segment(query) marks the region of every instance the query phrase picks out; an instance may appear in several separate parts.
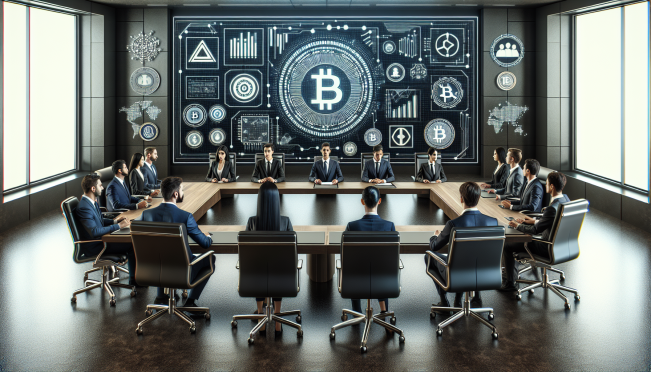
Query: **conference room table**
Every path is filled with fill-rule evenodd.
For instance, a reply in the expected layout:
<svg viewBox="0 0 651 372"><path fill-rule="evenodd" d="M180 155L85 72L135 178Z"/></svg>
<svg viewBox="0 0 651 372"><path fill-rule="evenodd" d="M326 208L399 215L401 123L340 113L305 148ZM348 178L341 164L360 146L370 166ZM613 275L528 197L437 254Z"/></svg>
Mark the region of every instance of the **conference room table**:
<svg viewBox="0 0 651 372"><path fill-rule="evenodd" d="M307 273L311 280L321 282L330 281L334 274L334 254L339 253L341 235L346 227L342 225L295 225L294 229L297 233L298 253L307 254ZM224 196L239 194L257 194L260 184L245 182L224 183L192 182L183 182L184 200L178 207L191 213L197 221ZM429 194L429 198L451 219L457 218L464 211L460 203L459 187L462 182L452 182L427 184L414 182L394 182L392 186L379 186L381 194ZM395 227L401 234L401 254L424 254L429 247L429 239L436 230L442 230L445 225L406 225ZM334 187L317 187L311 182L284 182L277 184L280 194L359 194L370 184L362 182L343 182ZM237 254L237 232L244 230L245 225L199 225L201 231L213 233L213 244L209 249L218 254ZM505 233L507 242L531 242L531 236L509 228L506 217L521 218L520 213L498 207L499 203L493 198L481 198L477 207L484 214L495 217L501 225L507 226ZM108 243L131 242L129 230L123 229L103 236L102 240ZM124 212L119 217L137 219L142 213L143 209ZM196 253L202 253L207 250L200 247L190 239L191 249ZM160 197L152 199L150 209L157 206L164 200Z"/></svg>

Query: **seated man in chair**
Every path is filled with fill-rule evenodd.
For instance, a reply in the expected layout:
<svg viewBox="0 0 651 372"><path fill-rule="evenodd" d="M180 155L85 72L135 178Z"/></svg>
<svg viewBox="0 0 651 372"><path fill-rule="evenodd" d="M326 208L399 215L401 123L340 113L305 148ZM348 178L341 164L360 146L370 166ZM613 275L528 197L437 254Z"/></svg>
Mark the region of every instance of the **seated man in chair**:
<svg viewBox="0 0 651 372"><path fill-rule="evenodd" d="M440 257L447 263L447 255L436 252L449 244L451 231L454 227L470 227L497 226L499 222L495 218L482 214L476 207L479 201L481 194L481 189L475 182L465 182L459 187L461 205L464 209L461 215L457 218L447 222L442 232L435 230L435 235L430 238L430 251ZM445 291L437 285L436 288L441 300L436 306L443 307L450 307ZM481 307L482 303L479 291L475 295L471 301L471 307ZM443 277L445 277L446 268L435 260L431 260L430 265L435 265ZM456 293L454 303L454 307L461 307L461 302L463 293ZM428 258L427 253L424 258L427 266Z"/></svg>
<svg viewBox="0 0 651 372"><path fill-rule="evenodd" d="M251 180L251 182L258 183L270 182L275 183L283 182L285 179L284 169L281 161L273 158L274 146L272 143L266 143L263 148L264 158L256 162Z"/></svg>
<svg viewBox="0 0 651 372"><path fill-rule="evenodd" d="M389 161L383 159L383 147L379 144L373 147L373 158L365 163L362 176L362 181L376 184L379 183L390 183L395 181L395 176Z"/></svg>
<svg viewBox="0 0 651 372"><path fill-rule="evenodd" d="M125 160L117 160L112 163L112 170L115 176L113 180L109 184L107 188L107 208L110 212L121 209L127 209L132 210L147 208L147 200L141 200L133 196L132 197L130 186L125 180L125 178L128 174L128 169ZM152 197L147 197L150 202Z"/></svg>
<svg viewBox="0 0 651 372"><path fill-rule="evenodd" d="M363 218L359 220L349 222L346 227L345 231L395 231L395 227L393 222L384 220L377 214L377 209L381 201L379 190L373 186L368 186L363 190L361 202L365 210L365 214ZM381 313L386 313L388 309L388 301L387 297L382 299L378 299L380 306ZM362 314L360 299L352 299L352 310Z"/></svg>
<svg viewBox="0 0 651 372"><path fill-rule="evenodd" d="M158 207L144 211L141 217L143 221L177 223L182 223L186 225L187 235L189 236L203 248L209 248L212 243L212 239L209 234L201 232L192 214L179 208L176 204L182 202L184 197L183 188L183 180L179 177L167 177L161 183L161 190L164 200ZM188 297L183 307L198 307L195 303L199 298L209 279L206 279L190 290ZM192 276L191 281L194 281L196 276L206 267L210 265L209 260L201 260L197 264L192 266ZM158 292L155 303L160 304L165 304L169 301L169 296L164 294L163 288L158 288ZM188 256L191 262L195 258L188 244ZM214 267L215 259L214 254L211 258Z"/></svg>
<svg viewBox="0 0 651 372"><path fill-rule="evenodd" d="M308 180L318 185L322 184L324 182L332 182L333 185L344 181L344 178L338 162L330 158L331 149L329 142L324 142L321 146L322 159L318 161L315 161L311 170Z"/></svg>

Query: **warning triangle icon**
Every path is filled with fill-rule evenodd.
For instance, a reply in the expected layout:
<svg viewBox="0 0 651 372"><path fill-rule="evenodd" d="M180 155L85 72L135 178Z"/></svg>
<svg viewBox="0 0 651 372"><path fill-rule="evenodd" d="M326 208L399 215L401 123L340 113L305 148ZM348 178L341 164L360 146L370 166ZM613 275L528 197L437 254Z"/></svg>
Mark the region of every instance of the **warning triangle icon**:
<svg viewBox="0 0 651 372"><path fill-rule="evenodd" d="M208 48L204 40L201 41L196 48L192 54L188 62L197 62L201 63L206 62L217 62L213 55Z"/></svg>

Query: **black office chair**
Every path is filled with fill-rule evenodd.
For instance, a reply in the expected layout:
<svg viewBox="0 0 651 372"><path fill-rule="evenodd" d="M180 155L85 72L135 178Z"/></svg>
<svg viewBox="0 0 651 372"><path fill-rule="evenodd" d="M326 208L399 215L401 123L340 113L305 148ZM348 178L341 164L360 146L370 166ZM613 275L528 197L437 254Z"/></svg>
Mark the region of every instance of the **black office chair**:
<svg viewBox="0 0 651 372"><path fill-rule="evenodd" d="M82 241L79 232L80 226L75 213L79 200L75 197L70 197L61 202L61 207L62 213L66 221L74 245L73 259L77 263L83 263L94 261L92 269L85 271L84 276L84 283L85 287L73 292L71 299L71 303L76 303L78 294L92 290L96 288L104 288L110 297L109 306L115 306L116 302L115 294L112 287L118 287L131 289L131 297L135 297L137 293L134 286L119 283L118 271L129 272L121 266L127 263L127 259L126 255L120 254L103 254L107 246L104 242L104 249L97 255L87 255L81 252L81 243L101 242L102 239ZM101 270L102 277L100 281L89 279L88 274ZM113 274L114 278L110 278Z"/></svg>
<svg viewBox="0 0 651 372"><path fill-rule="evenodd" d="M421 152L417 153L414 153L414 156L415 172L413 176L411 176L412 180L415 181L419 170L422 164L427 163L429 160L429 155L425 152ZM439 151L439 156L436 161L437 164L442 164L440 155Z"/></svg>
<svg viewBox="0 0 651 372"><path fill-rule="evenodd" d="M282 166L285 173L286 175L286 169L285 154L283 153L275 153L271 156L275 159L280 161ZM256 162L260 160L265 158L263 153L256 153L254 159L254 163L258 163Z"/></svg>
<svg viewBox="0 0 651 372"><path fill-rule="evenodd" d="M196 258L188 256L187 247L188 242L186 226L180 223L133 221L131 225L131 234L136 260L136 271L135 278L139 285L161 287L169 291L169 305L147 304L145 315L149 316L137 325L136 332L140 336L143 332L142 326L160 317L166 312L177 316L189 324L191 333L196 332L196 326L194 321L182 311L204 313L205 320L210 320L210 310L206 307L177 307L174 296L176 289L190 289L207 279L214 273L214 267L210 258L215 252L211 250ZM191 282L192 266L207 258L211 264L197 275L195 280ZM154 309L159 310L152 315Z"/></svg>
<svg viewBox="0 0 651 372"><path fill-rule="evenodd" d="M237 175L236 166L236 153L232 153L228 153L229 157L229 161L233 170L233 172L236 176L236 180L240 179L238 173ZM212 167L212 164L217 160L215 152L210 152L209 155L209 167Z"/></svg>
<svg viewBox="0 0 651 372"><path fill-rule="evenodd" d="M540 287L549 289L564 300L566 309L570 309L571 306L566 296L560 292L561 290L573 293L576 301L581 300L577 290L560 284L558 279L550 280L547 271L553 271L561 274L561 280L565 279L564 272L551 266L567 262L576 259L580 253L578 240L585 215L589 210L589 202L583 198L565 203L561 203L552 226L549 240L545 240L542 236L533 236L533 243L548 245L548 255L537 255L531 253L528 246L531 243L525 243L526 252L514 253L515 259L524 264L528 264L535 268L542 267L542 281L518 279L517 283L529 284L528 286L517 291L516 298L520 301L522 292L529 291L533 294L535 288Z"/></svg>
<svg viewBox="0 0 651 372"><path fill-rule="evenodd" d="M265 303L264 314L234 315L231 324L233 328L237 328L237 320L246 319L261 320L249 333L248 343L253 345L256 335L261 327L273 320L298 329L297 336L302 337L301 315L301 310L284 311L274 314L271 304L271 297L296 297L300 289L300 271L303 261L297 258L297 249L296 232L292 231L283 232L269 231L241 231L238 235L238 262L236 266L239 271L238 294L242 297L266 298ZM296 323L281 317L290 315L296 315Z"/></svg>
<svg viewBox="0 0 651 372"><path fill-rule="evenodd" d="M442 335L442 329L465 316L471 316L477 319L483 324L492 329L492 335L494 339L498 338L497 328L478 314L487 312L490 320L494 318L493 308L470 308L470 300L473 292L478 291L499 289L501 285L501 259L505 238L503 225L493 227L477 227L453 228L451 233L449 246L448 263L444 262L441 258L429 251L426 272L438 286L448 292L466 292L462 308L432 306L430 316L435 319L437 311L458 311L454 315L437 325L437 335ZM446 267L445 277L441 275L433 260L437 260Z"/></svg>
<svg viewBox="0 0 651 372"><path fill-rule="evenodd" d="M114 176L111 166L97 170L94 172L100 176L100 180L105 190L97 199L100 206L101 213L104 218L114 219L123 212L127 211L127 209L119 209L112 212L108 212L107 206L106 189L114 177Z"/></svg>
<svg viewBox="0 0 651 372"><path fill-rule="evenodd" d="M331 327L330 339L334 340L337 329L364 322L365 326L360 350L364 354L367 350L367 344L371 323L376 323L388 330L399 333L399 343L405 343L405 337L403 331L395 326L396 318L393 312L382 313L374 315L371 305L371 299L384 298L397 298L400 293L400 271L403 267L400 257L400 232L369 232L345 231L341 236L340 260L337 260L338 282L338 288L342 298L353 299L367 299L366 315L347 309L342 309L342 322ZM384 321L385 317L390 317L391 324ZM353 319L348 320L348 314L353 315Z"/></svg>
<svg viewBox="0 0 651 372"><path fill-rule="evenodd" d="M360 174L363 175L364 167L367 161L373 159L373 154L372 152L370 153L361 153L361 167ZM382 159L387 160L385 161L390 161L390 153L385 153L387 154L383 154Z"/></svg>
<svg viewBox="0 0 651 372"><path fill-rule="evenodd" d="M320 156L314 156L314 162L316 162L322 160L323 156L318 155ZM330 156L329 158L337 162L339 162L339 160L338 156Z"/></svg>

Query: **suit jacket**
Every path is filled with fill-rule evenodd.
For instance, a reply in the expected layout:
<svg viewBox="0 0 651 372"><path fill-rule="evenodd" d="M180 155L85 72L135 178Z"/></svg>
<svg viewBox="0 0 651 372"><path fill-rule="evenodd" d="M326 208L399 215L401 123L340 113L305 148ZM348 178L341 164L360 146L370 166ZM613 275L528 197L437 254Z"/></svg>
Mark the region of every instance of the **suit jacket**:
<svg viewBox="0 0 651 372"><path fill-rule="evenodd" d="M212 238L206 235L199 230L198 225L192 214L179 208L175 205L170 203L161 203L158 207L146 210L145 210L140 218L143 221L159 222L178 223L184 223L186 226L188 236L192 237L193 240L203 248L208 248L212 243ZM187 237L186 238L186 245L188 253L188 257L193 258L194 256L188 244Z"/></svg>
<svg viewBox="0 0 651 372"><path fill-rule="evenodd" d="M543 209L543 215L534 225L520 224L517 226L517 230L532 235L542 235L543 240L549 241L551 230L556 214L558 206L563 203L571 201L567 195L563 194L563 197L554 200L550 206ZM537 242L526 243L539 252L543 252L548 249L548 245Z"/></svg>
<svg viewBox="0 0 651 372"><path fill-rule="evenodd" d="M416 178L416 182L422 182L426 179L432 182L439 180L446 183L447 179L441 164L435 161L434 168L434 174L431 173L429 161L421 165Z"/></svg>
<svg viewBox="0 0 651 372"><path fill-rule="evenodd" d="M507 164L503 163L497 171L493 173L491 181L485 183L490 185L491 188L496 189L501 189L506 187L506 182L509 175L509 167Z"/></svg>
<svg viewBox="0 0 651 372"><path fill-rule="evenodd" d="M544 189L540 181L536 178L530 182L522 188L522 192L520 194L520 200L511 202L513 211L518 211L527 210L535 212L540 212L542 207L542 200L544 193Z"/></svg>
<svg viewBox="0 0 651 372"><path fill-rule="evenodd" d="M457 218L447 222L444 228L438 236L435 235L430 238L430 251L437 251L447 245L449 241L452 228L459 227L470 227L497 226L498 222L497 219L483 214L477 210L471 210L467 211Z"/></svg>
<svg viewBox="0 0 651 372"><path fill-rule="evenodd" d="M131 192L135 195L148 195L153 191L145 187L145 183L144 172L142 179L136 170L131 170L127 178L129 183ZM141 167L141 172L144 167Z"/></svg>
<svg viewBox="0 0 651 372"><path fill-rule="evenodd" d="M266 172L266 159L264 158L257 161L255 165L254 171L252 176L251 181L257 183L261 179L268 177L273 177L278 183L285 181L285 173L280 161L276 159L272 159L271 171L270 175Z"/></svg>
<svg viewBox="0 0 651 372"><path fill-rule="evenodd" d="M289 218L285 216L280 216L280 230L278 231L293 231L293 227ZM251 216L247 222L246 226L245 231L256 231L257 217L258 216Z"/></svg>
<svg viewBox="0 0 651 372"><path fill-rule="evenodd" d="M107 208L109 212L119 209L128 209L133 210L137 209L137 204L141 200L132 196L128 181L125 178L124 187L118 179L114 177L114 179L109 184L106 191L107 203Z"/></svg>
<svg viewBox="0 0 651 372"><path fill-rule="evenodd" d="M503 200L507 197L516 197L520 195L524 182L524 177L523 172L521 167L517 167L512 173L509 167L508 169L509 175L507 179L505 187L500 189L496 189L495 194L500 195L500 199Z"/></svg>
<svg viewBox="0 0 651 372"><path fill-rule="evenodd" d="M364 218L358 220L349 222L346 227L345 231L395 231L395 226L393 222L384 220L378 215L366 215L362 217Z"/></svg>
<svg viewBox="0 0 651 372"><path fill-rule="evenodd" d="M141 171L145 179L145 188L152 190L156 189L160 189L160 185L161 181L157 179L158 175L156 166L152 163L150 168L147 163L141 167Z"/></svg>
<svg viewBox="0 0 651 372"><path fill-rule="evenodd" d="M384 179L388 183L395 181L395 177L391 166L389 162L381 158L379 173L376 173L375 162L373 158L365 163L362 175L362 182L368 182L372 179Z"/></svg>
<svg viewBox="0 0 651 372"><path fill-rule="evenodd" d="M323 160L315 161L312 168L308 180L313 183L317 178L323 182L332 182L335 178L339 182L343 182L344 178L338 162L332 159L329 159L328 170L328 174L326 174Z"/></svg>
<svg viewBox="0 0 651 372"><path fill-rule="evenodd" d="M226 178L230 182L236 182L236 177L231 166L231 161L225 160L224 166L222 170L222 176L218 178L218 171L219 163L218 161L214 161L210 163L208 173L204 181L211 182L216 177L220 182L222 178Z"/></svg>
<svg viewBox="0 0 651 372"><path fill-rule="evenodd" d="M98 240L104 235L110 233L119 229L119 225L114 223L113 219L107 219L103 218L99 209L99 203L95 206L88 198L82 197L77 207L73 212L76 216L77 220L82 227L79 230L81 240ZM92 243L84 243L80 245L82 254L89 256L96 255L100 253L103 247L103 242L94 242Z"/></svg>

